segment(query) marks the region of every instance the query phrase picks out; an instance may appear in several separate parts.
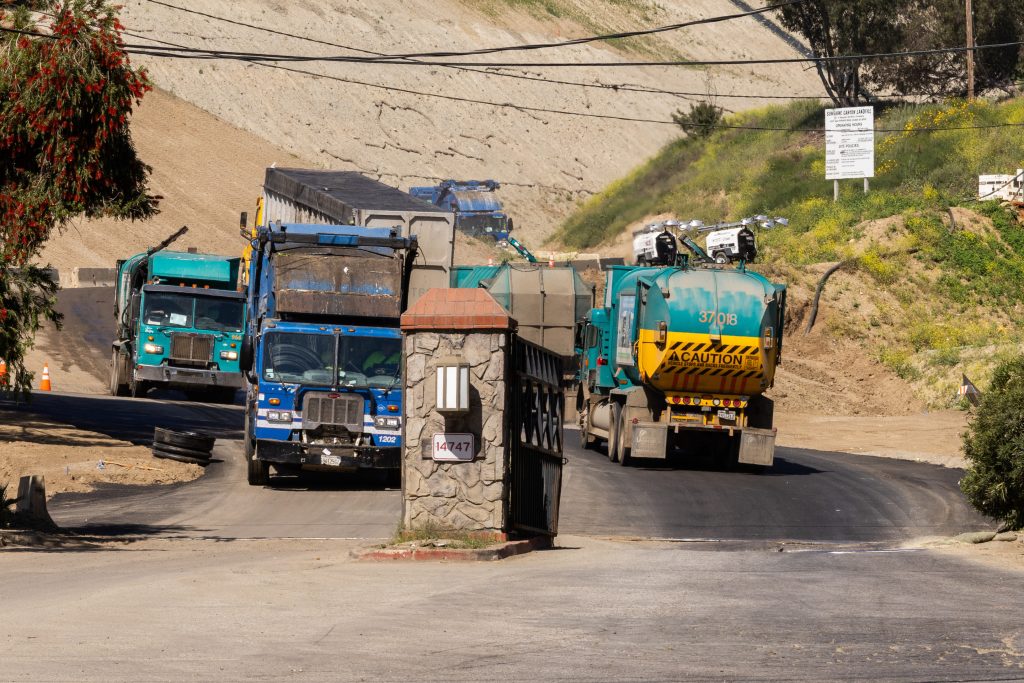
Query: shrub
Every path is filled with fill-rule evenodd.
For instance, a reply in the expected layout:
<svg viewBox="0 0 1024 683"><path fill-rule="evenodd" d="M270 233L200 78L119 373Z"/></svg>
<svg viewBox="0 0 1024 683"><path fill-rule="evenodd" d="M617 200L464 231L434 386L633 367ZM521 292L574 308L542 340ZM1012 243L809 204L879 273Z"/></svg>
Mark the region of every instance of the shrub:
<svg viewBox="0 0 1024 683"><path fill-rule="evenodd" d="M964 436L964 452L970 466L960 484L962 490L972 504L981 512L1004 522L1011 528L1018 529L1024 526L1024 355L1002 363L995 369L989 390L983 394L980 404Z"/></svg>
<svg viewBox="0 0 1024 683"><path fill-rule="evenodd" d="M691 104L689 113L685 113L679 110L672 115L673 120L690 136L696 138L704 138L711 135L722 118L723 110L709 102L703 101L695 104Z"/></svg>

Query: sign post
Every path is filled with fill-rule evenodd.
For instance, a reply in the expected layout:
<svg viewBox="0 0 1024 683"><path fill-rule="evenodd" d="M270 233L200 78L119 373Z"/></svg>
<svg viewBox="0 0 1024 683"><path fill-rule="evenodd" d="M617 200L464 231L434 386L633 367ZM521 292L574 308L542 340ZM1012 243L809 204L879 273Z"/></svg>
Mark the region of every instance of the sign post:
<svg viewBox="0 0 1024 683"><path fill-rule="evenodd" d="M826 179L834 180L834 202L839 200L839 180L864 178L864 192L868 193L869 179L874 177L874 145L875 141L873 107L867 107L840 108L825 110L826 160Z"/></svg>

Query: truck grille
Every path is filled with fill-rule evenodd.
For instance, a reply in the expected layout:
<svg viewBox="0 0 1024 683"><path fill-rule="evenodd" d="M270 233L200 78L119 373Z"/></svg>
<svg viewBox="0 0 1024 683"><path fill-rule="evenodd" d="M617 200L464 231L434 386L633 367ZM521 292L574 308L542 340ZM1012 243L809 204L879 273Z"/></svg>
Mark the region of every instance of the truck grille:
<svg viewBox="0 0 1024 683"><path fill-rule="evenodd" d="M211 361L214 345L214 337L210 335L182 334L171 334L170 360L187 364L205 364Z"/></svg>
<svg viewBox="0 0 1024 683"><path fill-rule="evenodd" d="M362 397L358 395L344 395L334 398L325 395L311 394L305 398L303 416L304 429L311 430L323 425L329 425L342 426L352 432L362 432L363 422L363 410L364 402Z"/></svg>

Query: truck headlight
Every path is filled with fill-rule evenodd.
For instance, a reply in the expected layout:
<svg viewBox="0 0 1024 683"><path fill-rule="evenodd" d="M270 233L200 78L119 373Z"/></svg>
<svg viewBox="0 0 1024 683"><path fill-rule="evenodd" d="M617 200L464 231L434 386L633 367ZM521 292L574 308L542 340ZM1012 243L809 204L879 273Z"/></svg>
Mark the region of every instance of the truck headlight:
<svg viewBox="0 0 1024 683"><path fill-rule="evenodd" d="M238 359L238 353L235 351L221 351L220 354L220 358L224 360L234 361Z"/></svg>
<svg viewBox="0 0 1024 683"><path fill-rule="evenodd" d="M396 417L382 416L377 416L374 421L377 428L396 429L400 427L400 418Z"/></svg>
<svg viewBox="0 0 1024 683"><path fill-rule="evenodd" d="M158 355L164 353L164 348L160 345L149 343L144 344L144 349L145 353L150 354L154 354Z"/></svg>
<svg viewBox="0 0 1024 683"><path fill-rule="evenodd" d="M289 423L292 422L292 413L289 411L269 411L267 415L268 422L285 422Z"/></svg>

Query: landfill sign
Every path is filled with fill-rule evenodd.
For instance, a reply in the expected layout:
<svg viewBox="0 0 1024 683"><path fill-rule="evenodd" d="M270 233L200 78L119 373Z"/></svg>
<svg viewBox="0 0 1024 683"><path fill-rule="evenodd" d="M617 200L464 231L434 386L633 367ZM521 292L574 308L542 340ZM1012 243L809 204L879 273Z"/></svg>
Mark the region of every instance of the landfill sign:
<svg viewBox="0 0 1024 683"><path fill-rule="evenodd" d="M873 178L875 174L874 162L875 146L873 107L862 107L827 109L825 113L826 157L826 179L831 180L859 178Z"/></svg>

